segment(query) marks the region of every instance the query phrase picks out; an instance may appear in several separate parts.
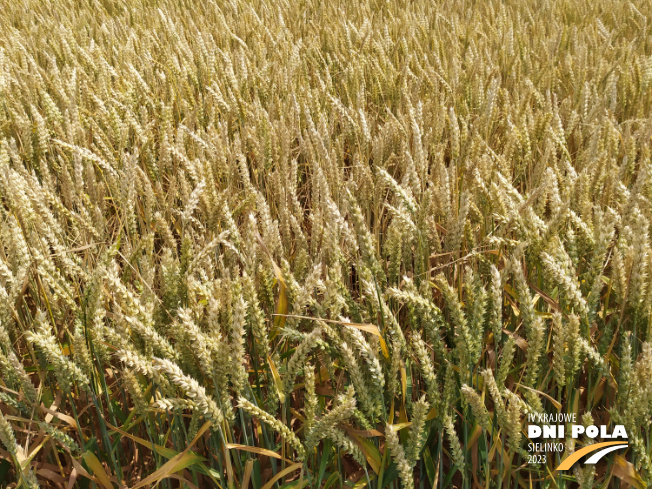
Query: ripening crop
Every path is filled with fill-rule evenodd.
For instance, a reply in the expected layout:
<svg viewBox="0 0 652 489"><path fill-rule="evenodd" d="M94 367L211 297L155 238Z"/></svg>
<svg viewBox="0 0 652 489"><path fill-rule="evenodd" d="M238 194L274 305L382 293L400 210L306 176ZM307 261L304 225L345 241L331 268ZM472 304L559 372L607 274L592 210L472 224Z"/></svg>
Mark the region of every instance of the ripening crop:
<svg viewBox="0 0 652 489"><path fill-rule="evenodd" d="M652 2L644 0L360 0L0 0L0 484L9 487L295 489L643 488L652 481ZM597 464L554 472L563 456L596 441L584 436L565 442L565 450L535 464L528 459L527 415L541 413L574 413L581 425L624 425L630 445Z"/></svg>

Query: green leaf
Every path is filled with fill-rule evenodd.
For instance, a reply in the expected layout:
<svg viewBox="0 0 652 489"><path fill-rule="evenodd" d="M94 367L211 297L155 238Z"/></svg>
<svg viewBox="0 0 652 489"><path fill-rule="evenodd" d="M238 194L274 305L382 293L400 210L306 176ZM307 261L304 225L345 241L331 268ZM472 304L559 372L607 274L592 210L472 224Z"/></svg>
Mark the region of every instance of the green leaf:
<svg viewBox="0 0 652 489"><path fill-rule="evenodd" d="M381 489L388 487L390 483L394 481L399 476L398 470L396 464L392 462L392 463L384 472L383 484Z"/></svg>
<svg viewBox="0 0 652 489"><path fill-rule="evenodd" d="M323 450L321 456L319 471L317 487L320 487L323 479L328 462L328 460L332 446L332 443L329 439L324 442Z"/></svg>

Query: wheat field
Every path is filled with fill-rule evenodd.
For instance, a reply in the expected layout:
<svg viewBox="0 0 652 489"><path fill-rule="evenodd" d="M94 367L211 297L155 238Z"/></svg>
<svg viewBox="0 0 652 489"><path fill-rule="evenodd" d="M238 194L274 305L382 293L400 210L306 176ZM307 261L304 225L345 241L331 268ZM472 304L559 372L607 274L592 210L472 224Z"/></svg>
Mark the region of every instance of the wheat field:
<svg viewBox="0 0 652 489"><path fill-rule="evenodd" d="M652 482L652 239L652 2L609 0L414 0L0 0L0 482L0 487L23 488L425 489L644 488ZM527 415L573 413L581 425L624 425L630 446L598 463L555 472L562 457L596 441L582 435L540 463L528 463Z"/></svg>

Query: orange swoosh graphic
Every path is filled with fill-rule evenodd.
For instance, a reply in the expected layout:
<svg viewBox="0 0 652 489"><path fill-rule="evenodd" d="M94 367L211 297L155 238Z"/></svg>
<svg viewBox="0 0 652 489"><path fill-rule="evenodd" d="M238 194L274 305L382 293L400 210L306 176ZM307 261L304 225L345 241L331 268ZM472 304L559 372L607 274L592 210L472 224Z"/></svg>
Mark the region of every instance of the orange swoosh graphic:
<svg viewBox="0 0 652 489"><path fill-rule="evenodd" d="M610 442L603 442L589 445L573 453L564 459L560 464L554 471L563 470L567 470L571 468L579 459L588 454L592 452L600 449L606 447L619 444L621 445L626 444L626 442L620 441L614 441Z"/></svg>

